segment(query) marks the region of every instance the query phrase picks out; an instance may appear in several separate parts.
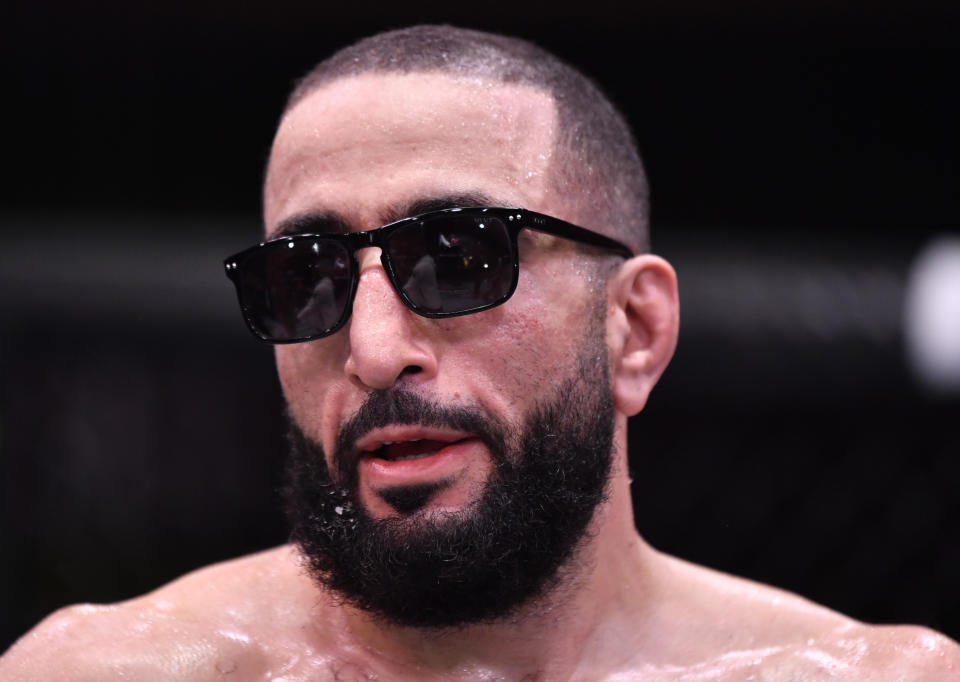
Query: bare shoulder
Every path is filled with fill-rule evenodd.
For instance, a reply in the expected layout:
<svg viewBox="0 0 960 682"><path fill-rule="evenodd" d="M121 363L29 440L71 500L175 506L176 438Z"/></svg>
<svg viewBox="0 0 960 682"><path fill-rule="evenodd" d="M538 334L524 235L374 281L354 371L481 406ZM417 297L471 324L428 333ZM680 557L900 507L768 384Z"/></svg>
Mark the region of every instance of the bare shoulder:
<svg viewBox="0 0 960 682"><path fill-rule="evenodd" d="M821 639L813 650L824 655L823 665L825 670L832 664L868 680L960 680L960 645L944 635L925 627L909 625L891 625L881 626L857 624L832 633Z"/></svg>
<svg viewBox="0 0 960 682"><path fill-rule="evenodd" d="M678 595L666 610L668 621L659 624L661 631L674 633L659 642L668 644L659 660L647 659L641 666L633 667L623 679L669 680L695 678L726 680L754 679L793 680L849 679L864 680L960 680L960 645L940 633L920 626L865 624L788 591L718 572L661 554L663 572L659 586L664 593Z"/></svg>
<svg viewBox="0 0 960 682"><path fill-rule="evenodd" d="M295 647L288 633L304 633L321 598L301 569L295 552L287 546L199 569L143 596L113 605L75 605L56 611L20 639L0 659L0 679L22 681L59 679L82 680L139 679L213 679L234 671L241 663L250 673L262 667L265 674L274 660L266 654L277 647Z"/></svg>
<svg viewBox="0 0 960 682"><path fill-rule="evenodd" d="M764 643L758 646L740 646L717 649L685 661L635 662L604 678L609 682L675 682L694 680L714 680L721 682L752 680L789 681L854 680L861 682L952 682L960 679L960 646L945 636L927 628L915 626L876 626L857 624L801 640L785 640L777 644Z"/></svg>
<svg viewBox="0 0 960 682"><path fill-rule="evenodd" d="M760 678L801 680L850 679L866 682L911 681L945 681L960 680L960 646L945 636L930 629L918 626L878 626L855 623L801 642L794 642L760 652L753 661L744 660L744 672L751 670L761 673Z"/></svg>

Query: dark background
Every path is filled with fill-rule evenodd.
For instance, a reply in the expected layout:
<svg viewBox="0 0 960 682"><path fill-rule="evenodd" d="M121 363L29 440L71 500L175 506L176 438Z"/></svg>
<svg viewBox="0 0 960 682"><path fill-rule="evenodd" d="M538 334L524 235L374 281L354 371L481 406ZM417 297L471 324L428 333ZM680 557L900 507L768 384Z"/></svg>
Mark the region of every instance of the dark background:
<svg viewBox="0 0 960 682"><path fill-rule="evenodd" d="M261 169L285 95L294 79L335 48L378 30L424 21L457 23L532 38L596 77L634 124L654 186L654 249L675 263L680 276L683 322L678 353L645 412L631 422L630 451L639 529L654 546L684 558L787 588L866 621L923 623L960 638L959 453L960 397L924 388L907 364L902 317L911 264L931 238L957 232L957 3L871 3L708 1L588 4L525 2L473 10L468 3L306 3L280 0L255 6L204 1L188 3L7 3L0 12L3 132L0 219L0 650L53 609L75 601L116 601L142 593L195 567L284 542L285 532L275 491L282 458L280 399L270 351L245 332L219 259L257 240Z"/></svg>

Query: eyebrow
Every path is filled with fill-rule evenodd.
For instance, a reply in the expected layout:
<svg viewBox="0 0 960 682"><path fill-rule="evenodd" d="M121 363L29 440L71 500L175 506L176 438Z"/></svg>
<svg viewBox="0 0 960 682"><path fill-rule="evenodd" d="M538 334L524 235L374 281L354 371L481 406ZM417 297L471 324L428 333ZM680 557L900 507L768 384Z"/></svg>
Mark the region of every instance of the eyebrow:
<svg viewBox="0 0 960 682"><path fill-rule="evenodd" d="M390 210L380 217L385 218L387 224L410 216L414 216L429 212L455 208L486 207L505 205L482 192L474 191L431 197L420 198Z"/></svg>
<svg viewBox="0 0 960 682"><path fill-rule="evenodd" d="M281 221L275 228L267 234L267 240L272 240L284 237L302 234L331 233L344 233L349 231L348 223L344 218L335 212L317 211L310 211L298 214Z"/></svg>
<svg viewBox="0 0 960 682"><path fill-rule="evenodd" d="M420 198L388 208L379 216L383 222L379 227L408 217L435 211L453 208L486 207L506 205L479 191L467 192ZM267 236L268 240L301 234L333 234L350 232L351 222L339 213L332 211L309 211L292 216L282 221Z"/></svg>

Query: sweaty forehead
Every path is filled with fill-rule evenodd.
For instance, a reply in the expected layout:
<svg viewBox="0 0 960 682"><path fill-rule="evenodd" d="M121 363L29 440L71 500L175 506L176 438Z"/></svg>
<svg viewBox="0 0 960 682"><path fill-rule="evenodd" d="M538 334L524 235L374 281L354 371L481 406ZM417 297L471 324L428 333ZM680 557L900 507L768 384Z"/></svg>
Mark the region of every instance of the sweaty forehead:
<svg viewBox="0 0 960 682"><path fill-rule="evenodd" d="M527 85L505 84L485 79L429 73L412 74L369 74L333 81L306 96L284 115L274 140L264 190L264 220L268 232L280 221L300 213L324 211L353 216L362 223L374 224L394 206L436 196L483 194L506 204L547 211L550 201L548 176L556 133L556 109L550 95Z"/></svg>

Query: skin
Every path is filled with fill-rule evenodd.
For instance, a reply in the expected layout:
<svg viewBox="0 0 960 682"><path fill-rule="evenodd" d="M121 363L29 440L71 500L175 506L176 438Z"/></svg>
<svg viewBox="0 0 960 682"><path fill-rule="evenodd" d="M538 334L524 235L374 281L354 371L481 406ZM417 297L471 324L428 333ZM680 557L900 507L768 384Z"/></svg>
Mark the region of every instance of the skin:
<svg viewBox="0 0 960 682"><path fill-rule="evenodd" d="M923 627L870 627L780 590L708 570L655 551L638 536L633 521L626 462L626 420L641 410L673 352L678 324L676 278L667 262L644 254L621 264L605 287L606 337L615 409L615 462L609 497L597 511L586 540L558 588L508 621L441 632L393 627L338 603L309 578L295 549L284 547L202 569L138 599L110 606L76 606L56 612L18 642L0 661L0 680L210 679L263 680L691 680L953 679L960 674L960 650L954 642ZM353 230L376 228L420 200L479 192L505 206L521 206L573 220L577 208L552 192L548 181L556 120L552 100L536 90L444 75L367 75L335 82L305 98L283 119L275 141L265 189L265 222L269 234L293 216L315 211L336 212ZM573 361L597 286L590 286L586 255L561 240L526 235L521 246L521 276L517 292L506 305L475 315L436 321L418 317L403 306L387 281L374 248L357 254L363 271L350 323L333 337L276 348L277 367L292 414L307 434L331 452L341 424L354 413L370 390L401 386L447 404L478 406L516 425ZM475 498L491 467L490 454L468 434L438 433L408 427L369 434L358 450L381 441L425 436L466 441L455 454L427 467L384 472L360 463L360 497L376 517L394 513L377 492L399 480L449 480L426 513L459 509Z"/></svg>

